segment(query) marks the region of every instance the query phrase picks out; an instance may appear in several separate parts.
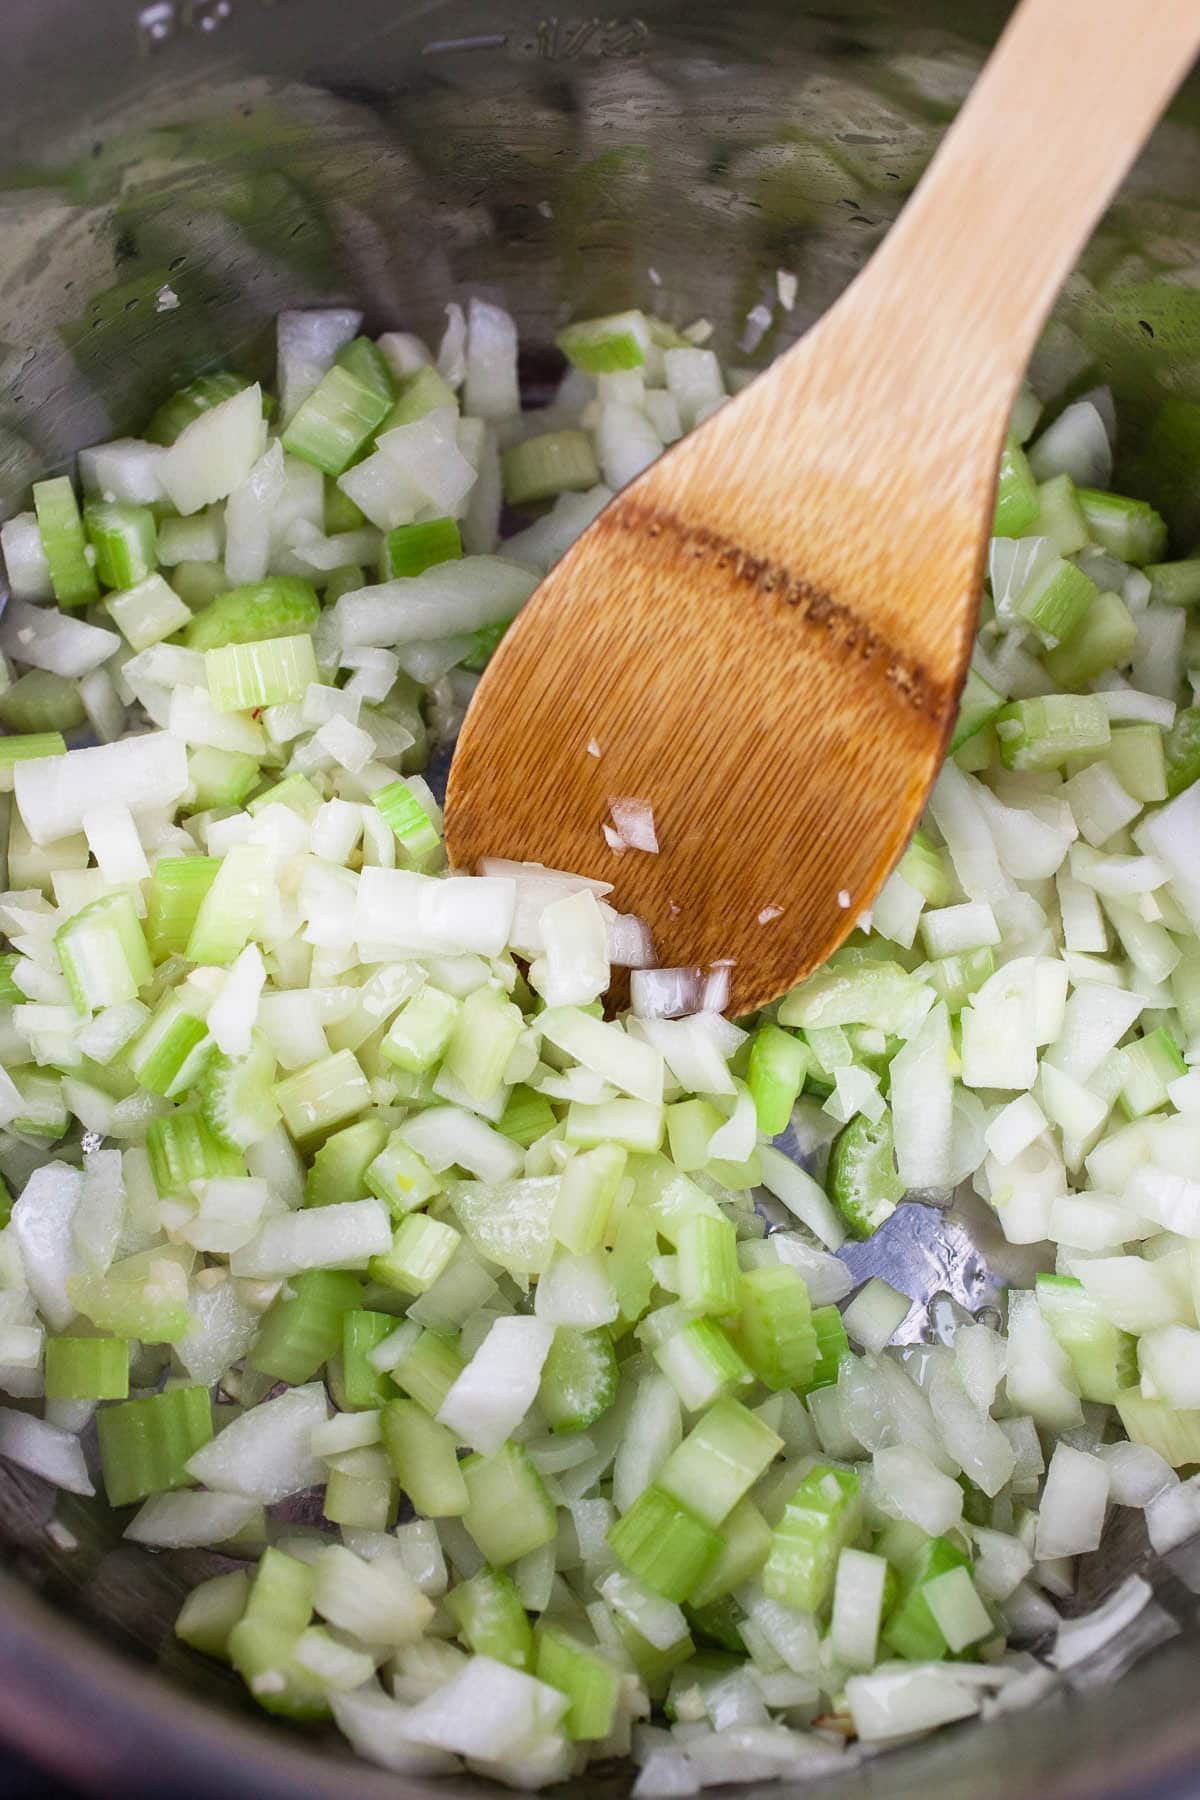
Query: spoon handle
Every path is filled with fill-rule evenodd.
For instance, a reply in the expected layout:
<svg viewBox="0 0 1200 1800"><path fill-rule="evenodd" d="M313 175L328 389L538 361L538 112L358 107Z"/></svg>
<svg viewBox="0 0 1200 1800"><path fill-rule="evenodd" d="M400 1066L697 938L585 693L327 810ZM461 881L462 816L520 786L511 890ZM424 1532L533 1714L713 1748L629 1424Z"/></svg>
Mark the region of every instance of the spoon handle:
<svg viewBox="0 0 1200 1800"><path fill-rule="evenodd" d="M921 403L959 395L980 411L985 398L1012 397L1054 299L1111 197L1200 49L1199 0L1022 0L903 215L865 272L844 297L859 332L869 298L882 346L901 336L904 383L918 379Z"/></svg>

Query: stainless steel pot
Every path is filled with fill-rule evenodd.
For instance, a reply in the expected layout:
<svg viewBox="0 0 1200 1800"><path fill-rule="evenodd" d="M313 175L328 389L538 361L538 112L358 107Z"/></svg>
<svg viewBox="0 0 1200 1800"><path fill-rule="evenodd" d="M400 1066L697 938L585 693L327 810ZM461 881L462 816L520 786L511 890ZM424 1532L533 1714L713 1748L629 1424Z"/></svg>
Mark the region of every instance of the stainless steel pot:
<svg viewBox="0 0 1200 1800"><path fill-rule="evenodd" d="M355 299L374 323L436 332L445 300L491 289L516 310L529 348L525 377L535 390L556 374L553 329L568 314L637 302L682 322L703 310L732 361L762 361L821 313L889 227L1008 11L998 0L641 1L637 11L537 13L525 0L147 0L7 0L0 23L5 102L0 127L0 517L19 506L30 479L62 466L78 445L134 427L163 392L224 353L240 366L270 367L270 321L280 306ZM43 1484L0 1465L0 1736L51 1770L96 1794L395 1795L479 1794L481 1784L408 1782L351 1762L338 1743L262 1723L231 1678L175 1645L170 1627L181 1596L212 1560L197 1553L156 1558L120 1543L121 1522L85 1502L59 1502L56 1517L79 1542L48 1532L56 1497ZM1035 378L1049 397L1110 380L1122 411L1121 484L1167 497L1180 550L1200 531L1200 84L1193 77L1089 249L1038 355ZM847 1796L1099 1797L1200 1794L1193 1574L1187 1550L1151 1570L1161 1602L1139 1632L1033 1712L948 1733L868 1763L828 1790ZM953 1219L905 1208L885 1239L858 1252L860 1267L887 1266L928 1297L945 1288L973 1306L993 1296L995 1280ZM1089 1604L1146 1556L1127 1514L1079 1596ZM775 324L752 353L744 336L749 308L772 304ZM775 306L779 268L799 277L795 311ZM588 1779L589 1796L625 1787L618 1772ZM1113 1686L1107 1677L1139 1649L1151 1650Z"/></svg>

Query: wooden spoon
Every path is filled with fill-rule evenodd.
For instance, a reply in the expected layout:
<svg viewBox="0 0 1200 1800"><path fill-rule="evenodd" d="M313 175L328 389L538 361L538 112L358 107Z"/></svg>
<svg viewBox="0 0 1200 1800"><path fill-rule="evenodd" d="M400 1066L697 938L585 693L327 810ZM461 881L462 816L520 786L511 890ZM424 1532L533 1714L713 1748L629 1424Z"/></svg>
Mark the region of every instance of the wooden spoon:
<svg viewBox="0 0 1200 1800"><path fill-rule="evenodd" d="M488 854L531 860L613 882L613 903L650 923L664 967L732 959L732 1012L767 1003L826 958L873 899L917 822L945 751L973 641L999 452L1026 362L1060 284L1200 45L1200 0L1023 0L913 198L869 266L799 344L620 493L546 578L491 662L469 709L449 778L447 828L452 865L467 870ZM601 831L614 797L651 805L660 853L613 852Z"/></svg>

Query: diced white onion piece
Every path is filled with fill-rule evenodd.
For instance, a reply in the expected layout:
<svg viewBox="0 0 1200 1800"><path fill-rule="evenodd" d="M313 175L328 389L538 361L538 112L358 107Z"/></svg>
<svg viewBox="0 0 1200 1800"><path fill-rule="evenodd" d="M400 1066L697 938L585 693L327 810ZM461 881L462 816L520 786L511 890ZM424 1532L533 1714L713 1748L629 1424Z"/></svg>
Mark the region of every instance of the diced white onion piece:
<svg viewBox="0 0 1200 1800"><path fill-rule="evenodd" d="M150 808L171 806L189 785L185 745L166 733L153 733L106 745L71 751L65 756L27 760L18 764L15 773L16 802L23 822L35 844L42 846L81 830L85 815L98 805L120 803L135 813Z"/></svg>
<svg viewBox="0 0 1200 1800"><path fill-rule="evenodd" d="M106 661L120 648L121 640L117 634L55 609L36 607L13 595L9 600L0 619L0 651L20 663L70 678L81 678Z"/></svg>
<svg viewBox="0 0 1200 1800"><path fill-rule="evenodd" d="M162 488L178 512L186 517L226 497L247 478L266 447L267 430L262 409L262 392L256 383L204 412L186 426L164 456L161 466Z"/></svg>
<svg viewBox="0 0 1200 1800"><path fill-rule="evenodd" d="M391 1245L392 1232L387 1209L374 1199L339 1203L267 1220L257 1237L233 1254L231 1265L235 1274L245 1277L289 1276L309 1269L365 1267L372 1256L385 1253Z"/></svg>
<svg viewBox="0 0 1200 1800"><path fill-rule="evenodd" d="M334 610L343 643L347 646L370 645L393 647L476 630L511 619L537 586L537 576L521 565L498 556L472 556L439 564L419 575L356 590L340 597Z"/></svg>
<svg viewBox="0 0 1200 1800"><path fill-rule="evenodd" d="M159 1549L199 1548L223 1544L254 1520L261 1510L258 1500L233 1494L194 1491L156 1494L147 1499L123 1533L127 1539Z"/></svg>
<svg viewBox="0 0 1200 1800"><path fill-rule="evenodd" d="M451 1387L436 1417L454 1433L458 1441L487 1456L495 1453L525 1416L537 1393L542 1368L554 1337L554 1326L542 1319L516 1316L496 1319L478 1350Z"/></svg>
<svg viewBox="0 0 1200 1800"><path fill-rule="evenodd" d="M54 1486L76 1494L91 1496L96 1490L88 1473L82 1448L76 1435L30 1415L9 1409L0 1409L0 1458L40 1476Z"/></svg>
<svg viewBox="0 0 1200 1800"><path fill-rule="evenodd" d="M311 1432L328 1417L329 1409L323 1385L315 1382L288 1390L273 1400L264 1401L234 1420L188 1461L188 1472L207 1487L271 1506L326 1479L324 1465L311 1453Z"/></svg>
<svg viewBox="0 0 1200 1800"><path fill-rule="evenodd" d="M327 309L304 311L284 311L277 317L277 376L281 422L286 425L333 365L338 351L354 339L362 323L362 313L351 309Z"/></svg>

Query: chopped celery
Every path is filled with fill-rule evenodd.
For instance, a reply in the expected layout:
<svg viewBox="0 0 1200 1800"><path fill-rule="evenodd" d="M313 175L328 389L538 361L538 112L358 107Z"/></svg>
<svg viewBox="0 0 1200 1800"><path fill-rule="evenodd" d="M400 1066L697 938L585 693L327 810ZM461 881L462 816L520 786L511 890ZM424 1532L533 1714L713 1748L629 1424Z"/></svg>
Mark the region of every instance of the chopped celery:
<svg viewBox="0 0 1200 1800"><path fill-rule="evenodd" d="M1077 488L1076 498L1083 513L1091 539L1121 561L1138 566L1159 561L1167 548L1167 528L1160 514L1145 501L1087 488Z"/></svg>
<svg viewBox="0 0 1200 1800"><path fill-rule="evenodd" d="M59 1337L47 1340L45 1356L45 1386L47 1398L57 1400L124 1400L129 1394L129 1344L126 1340L110 1338Z"/></svg>
<svg viewBox="0 0 1200 1800"><path fill-rule="evenodd" d="M1043 661L1048 674L1060 686L1077 689L1107 670L1120 667L1129 661L1137 642L1137 624L1121 597L1113 592L1099 594L1093 601L1082 621L1067 638L1045 654Z"/></svg>
<svg viewBox="0 0 1200 1800"><path fill-rule="evenodd" d="M396 1392L390 1378L370 1362L369 1355L395 1328L396 1322L392 1315L363 1309L350 1309L342 1315L342 1348L341 1403L344 1411L371 1410L381 1406Z"/></svg>
<svg viewBox="0 0 1200 1800"><path fill-rule="evenodd" d="M99 600L99 587L88 551L83 524L72 485L68 477L58 477L33 484L33 496L41 539L56 600L64 608L83 606Z"/></svg>
<svg viewBox="0 0 1200 1800"><path fill-rule="evenodd" d="M600 1740L608 1737L613 1725L622 1675L617 1662L581 1642L557 1624L541 1623L537 1633L536 1672L538 1679L566 1694L569 1704L563 1723L567 1735L574 1740Z"/></svg>
<svg viewBox="0 0 1200 1800"><path fill-rule="evenodd" d="M469 1498L462 1522L489 1565L500 1570L553 1540L557 1530L555 1506L523 1447L510 1441L492 1456L472 1455L459 1465Z"/></svg>
<svg viewBox="0 0 1200 1800"><path fill-rule="evenodd" d="M586 1430L608 1411L617 1398L619 1370L613 1343L606 1329L581 1330L559 1325L543 1367L537 1399L553 1432L564 1433Z"/></svg>
<svg viewBox="0 0 1200 1800"><path fill-rule="evenodd" d="M534 1654L533 1632L511 1577L502 1571L485 1568L471 1578L458 1584L446 1597L445 1604L462 1640L473 1653L487 1656L521 1670L531 1670Z"/></svg>
<svg viewBox="0 0 1200 1800"><path fill-rule="evenodd" d="M471 1500L453 1435L415 1399L389 1399L384 1407L381 1422L384 1446L400 1485L418 1512L428 1518L459 1517L466 1513Z"/></svg>
<svg viewBox="0 0 1200 1800"><path fill-rule="evenodd" d="M381 1121L368 1117L331 1134L315 1153L306 1181L305 1202L306 1206L322 1206L360 1199L369 1189L368 1171L387 1143L387 1128Z"/></svg>
<svg viewBox="0 0 1200 1800"><path fill-rule="evenodd" d="M1008 703L997 717L996 729L1005 766L1016 770L1037 771L1059 768L1068 757L1084 752L1106 750L1110 740L1109 717L1099 701L1089 696L1055 694Z"/></svg>
<svg viewBox="0 0 1200 1800"><path fill-rule="evenodd" d="M296 1385L307 1383L342 1345L342 1318L361 1303L362 1283L352 1274L335 1271L311 1270L292 1278L263 1319L249 1356L250 1366L264 1375Z"/></svg>
<svg viewBox="0 0 1200 1800"><path fill-rule="evenodd" d="M33 735L65 732L83 723L85 710L77 682L44 670L30 669L0 693L0 723L12 731Z"/></svg>
<svg viewBox="0 0 1200 1800"><path fill-rule="evenodd" d="M222 861L214 856L161 857L155 864L148 891L146 934L155 961L162 961L166 956L184 956L202 902L216 877Z"/></svg>
<svg viewBox="0 0 1200 1800"><path fill-rule="evenodd" d="M609 1531L608 1540L613 1553L635 1578L653 1592L677 1603L687 1600L718 1559L722 1546L721 1536L666 1491L653 1485L647 1487L621 1519Z"/></svg>
<svg viewBox="0 0 1200 1800"><path fill-rule="evenodd" d="M461 1241L461 1235L453 1226L414 1211L402 1219L395 1232L391 1249L370 1259L370 1272L374 1280L413 1297L426 1293L446 1270Z"/></svg>
<svg viewBox="0 0 1200 1800"><path fill-rule="evenodd" d="M88 539L95 552L95 572L105 586L114 589L130 589L145 581L155 570L157 529L154 514L148 507L119 502L90 502L85 506L83 520Z"/></svg>
<svg viewBox="0 0 1200 1800"><path fill-rule="evenodd" d="M396 837L403 851L406 865L419 871L429 871L444 859L444 850L439 827L410 785L401 779L374 791L372 801Z"/></svg>
<svg viewBox="0 0 1200 1800"><path fill-rule="evenodd" d="M308 686L319 679L310 635L279 636L252 643L232 644L205 652L206 677L212 702L219 711L237 711L266 707L302 698Z"/></svg>
<svg viewBox="0 0 1200 1800"><path fill-rule="evenodd" d="M133 999L154 974L150 952L131 897L125 891L101 897L75 914L56 934L55 945L73 999L80 1011L97 1010Z"/></svg>
<svg viewBox="0 0 1200 1800"><path fill-rule="evenodd" d="M207 1388L192 1386L168 1388L161 1393L101 1409L97 1416L98 1437L105 1489L110 1505L123 1506L156 1493L186 1486L190 1480L186 1466L192 1455L210 1441L213 1431L211 1400Z"/></svg>
<svg viewBox="0 0 1200 1800"><path fill-rule="evenodd" d="M589 435L579 430L560 430L528 438L503 451L501 461L504 496L509 505L520 507L553 498L563 492L588 490L600 481L600 470Z"/></svg>
<svg viewBox="0 0 1200 1800"><path fill-rule="evenodd" d="M762 1586L768 1596L805 1612L817 1612L824 1606L832 1591L840 1551L854 1540L860 1527L859 1477L856 1473L819 1463L809 1471L789 1498L772 1536L771 1547L762 1574Z"/></svg>
<svg viewBox="0 0 1200 1800"><path fill-rule="evenodd" d="M1017 537L1031 527L1037 518L1039 509L1038 487L1024 452L1011 437L1003 449L999 467L992 534L1003 537Z"/></svg>
<svg viewBox="0 0 1200 1800"><path fill-rule="evenodd" d="M757 1378L773 1390L802 1386L810 1379L816 1361L816 1344L808 1288L797 1270L785 1265L748 1270L741 1276L741 1309L737 1336L738 1346Z"/></svg>
<svg viewBox="0 0 1200 1800"><path fill-rule="evenodd" d="M310 582L294 577L274 577L254 584L226 590L193 617L184 634L187 647L206 652L230 646L255 643L312 632L320 615L320 603Z"/></svg>
<svg viewBox="0 0 1200 1800"><path fill-rule="evenodd" d="M365 446L369 444L392 408L391 396L381 392L373 380L364 380L357 371L336 365L327 372L284 429L284 449L333 477L342 474Z"/></svg>
<svg viewBox="0 0 1200 1800"><path fill-rule="evenodd" d="M1200 707L1191 707L1178 710L1171 728L1166 732L1163 746L1166 764L1167 795L1173 797L1181 793L1200 777Z"/></svg>
<svg viewBox="0 0 1200 1800"><path fill-rule="evenodd" d="M425 570L450 560L461 558L463 549L458 521L451 516L399 526L385 533L380 553L379 576L380 582L419 575Z"/></svg>
<svg viewBox="0 0 1200 1800"><path fill-rule="evenodd" d="M1036 1291L1038 1304L1054 1336L1071 1361L1083 1399L1113 1405L1119 1392L1137 1380L1136 1339L1109 1323L1101 1309L1076 1278L1041 1273L1037 1276Z"/></svg>
<svg viewBox="0 0 1200 1800"><path fill-rule="evenodd" d="M746 1080L755 1103L758 1131L773 1137L786 1130L809 1067L807 1048L799 1038L769 1021L759 1026L751 1042Z"/></svg>
<svg viewBox="0 0 1200 1800"><path fill-rule="evenodd" d="M896 1170L891 1115L886 1111L877 1122L860 1113L841 1130L830 1149L826 1184L830 1196L852 1235L865 1240L892 1214L906 1189Z"/></svg>

